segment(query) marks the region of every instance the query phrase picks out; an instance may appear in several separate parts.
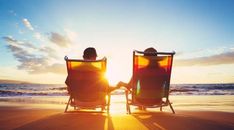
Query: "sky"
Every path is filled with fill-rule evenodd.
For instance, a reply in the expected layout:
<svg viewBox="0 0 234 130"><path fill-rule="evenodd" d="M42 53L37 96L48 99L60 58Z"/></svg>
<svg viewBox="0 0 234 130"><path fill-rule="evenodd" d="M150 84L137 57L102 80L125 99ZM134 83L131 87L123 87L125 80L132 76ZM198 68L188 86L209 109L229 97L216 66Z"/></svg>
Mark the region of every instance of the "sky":
<svg viewBox="0 0 234 130"><path fill-rule="evenodd" d="M96 47L99 59L107 56L107 76L112 86L119 81L123 81L128 82L132 74L132 54L133 50L138 50L142 51L149 47L154 47L160 52L168 52L175 51L172 73L171 82L175 84L182 83L234 83L234 0L86 0L81 1L75 0L0 0L0 79L4 79L19 80L38 83L64 83L67 74L64 56L71 58L82 58L83 50L88 47Z"/></svg>

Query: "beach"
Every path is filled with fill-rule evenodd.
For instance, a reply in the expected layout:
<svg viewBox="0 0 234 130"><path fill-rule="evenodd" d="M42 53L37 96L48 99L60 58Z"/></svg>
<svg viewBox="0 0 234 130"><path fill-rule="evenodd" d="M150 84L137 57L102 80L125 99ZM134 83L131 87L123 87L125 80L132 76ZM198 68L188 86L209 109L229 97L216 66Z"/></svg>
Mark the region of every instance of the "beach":
<svg viewBox="0 0 234 130"><path fill-rule="evenodd" d="M234 0L68 0L0 0L0 51L1 55L0 70L0 130L234 130Z"/></svg>
<svg viewBox="0 0 234 130"><path fill-rule="evenodd" d="M5 107L0 109L1 116L0 123L1 124L0 128L1 130L14 129L20 130L43 129L47 130L56 129L67 129L94 130L118 130L122 129L131 130L148 130L146 129L155 130L167 130L165 129L174 130L181 130L185 129L194 130L228 130L234 129L234 113L220 112L196 111L177 111L176 115L166 112L136 112L130 115L124 114L113 114L108 115L104 113L90 112L69 112L64 114L62 110L54 109L23 109L19 107Z"/></svg>
<svg viewBox="0 0 234 130"><path fill-rule="evenodd" d="M99 112L99 109L95 110L88 110L75 111L71 107L68 112L64 113L65 104L57 104L46 101L51 99L46 99L46 97L38 97L34 99L23 97L25 100L20 99L11 101L7 100L1 100L0 105L0 116L1 114L0 123L0 129L3 130L13 129L22 130L41 129L45 130L58 129L62 129L99 130L171 130L185 130L183 129L192 130L229 130L234 129L233 96L232 95L210 96L171 96L171 100L173 104L176 114L173 114L168 107L163 108L163 112L160 112L158 108L147 109L147 111L140 111L135 108L137 107L131 107L132 114L126 114L125 100L123 95L113 95L112 97L109 116L106 112ZM66 101L67 97L61 97L57 99Z"/></svg>

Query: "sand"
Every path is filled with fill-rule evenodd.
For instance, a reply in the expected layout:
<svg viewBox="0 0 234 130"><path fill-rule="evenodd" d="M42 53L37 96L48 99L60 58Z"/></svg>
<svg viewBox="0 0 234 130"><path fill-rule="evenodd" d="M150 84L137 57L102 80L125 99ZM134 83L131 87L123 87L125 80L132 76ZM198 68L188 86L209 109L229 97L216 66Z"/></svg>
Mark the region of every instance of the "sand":
<svg viewBox="0 0 234 130"><path fill-rule="evenodd" d="M71 111L65 114L62 109L43 109L33 108L11 107L0 107L0 130L16 129L17 130L36 130L40 129L47 130L62 130L66 129L71 130L75 129L82 130L133 130L148 130L146 129L155 130L218 130L234 130L234 113L223 112L201 111L175 111L178 113L174 114L167 112L144 112L136 111L129 115L123 113L119 114L116 113L107 115L106 113L93 112L83 112Z"/></svg>

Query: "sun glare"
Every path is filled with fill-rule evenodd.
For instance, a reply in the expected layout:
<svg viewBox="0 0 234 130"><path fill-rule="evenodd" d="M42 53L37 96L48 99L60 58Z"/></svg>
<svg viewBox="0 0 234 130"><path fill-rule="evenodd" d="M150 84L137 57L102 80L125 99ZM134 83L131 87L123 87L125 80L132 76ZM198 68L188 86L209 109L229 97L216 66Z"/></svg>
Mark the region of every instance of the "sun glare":
<svg viewBox="0 0 234 130"><path fill-rule="evenodd" d="M107 70L105 76L108 80L110 85L115 86L119 81L128 82L129 82L130 78L131 78L132 70L131 65L125 65L119 64L118 60L113 60L110 62L108 62L107 66Z"/></svg>
<svg viewBox="0 0 234 130"><path fill-rule="evenodd" d="M120 81L119 76L120 75L115 75L117 74L112 71L108 70L107 71L105 75L106 79L107 78L110 85L115 85Z"/></svg>

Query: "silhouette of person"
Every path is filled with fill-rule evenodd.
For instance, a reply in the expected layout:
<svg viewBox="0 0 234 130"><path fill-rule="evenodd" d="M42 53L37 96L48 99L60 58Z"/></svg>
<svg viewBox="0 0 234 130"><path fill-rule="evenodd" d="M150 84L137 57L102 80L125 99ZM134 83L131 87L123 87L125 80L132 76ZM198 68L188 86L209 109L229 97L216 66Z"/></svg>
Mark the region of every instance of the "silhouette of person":
<svg viewBox="0 0 234 130"><path fill-rule="evenodd" d="M118 84L121 86L123 86L130 90L131 89L134 87L136 87L136 100L141 103L150 105L153 104L157 103L161 101L162 90L163 88L162 87L165 82L166 74L165 76L166 71L162 68L159 65L157 60L150 59L150 57L155 56L157 56L157 50L151 47L144 50L144 55L147 60L148 57L148 64L144 67L136 70L134 79L135 81L135 83L133 83L133 76L131 79L128 84L121 81ZM135 84L134 85L134 86L131 85Z"/></svg>
<svg viewBox="0 0 234 130"><path fill-rule="evenodd" d="M105 87L108 86L108 82L107 80L102 77L104 77L104 73L99 73L101 72L99 68L96 67L90 63L85 63L84 65L82 64L77 67L78 69L76 70L86 70L85 73L80 74L79 72L74 76L76 77L67 76L65 83L66 83L68 92L70 94L75 91L76 92L78 91L79 93L74 94L78 96L84 101L87 100L93 100L98 97L97 96L94 92L101 91L105 92L108 91L110 92L121 87L118 85L115 87L111 86L108 88ZM89 47L85 49L83 53L83 59L87 61L95 61L97 57L96 49L92 47ZM79 77L78 79L83 77L83 80L81 81L77 81L77 77ZM87 97L87 93L90 95L88 99ZM85 82L83 81L86 80ZM85 85L85 89L84 87Z"/></svg>

